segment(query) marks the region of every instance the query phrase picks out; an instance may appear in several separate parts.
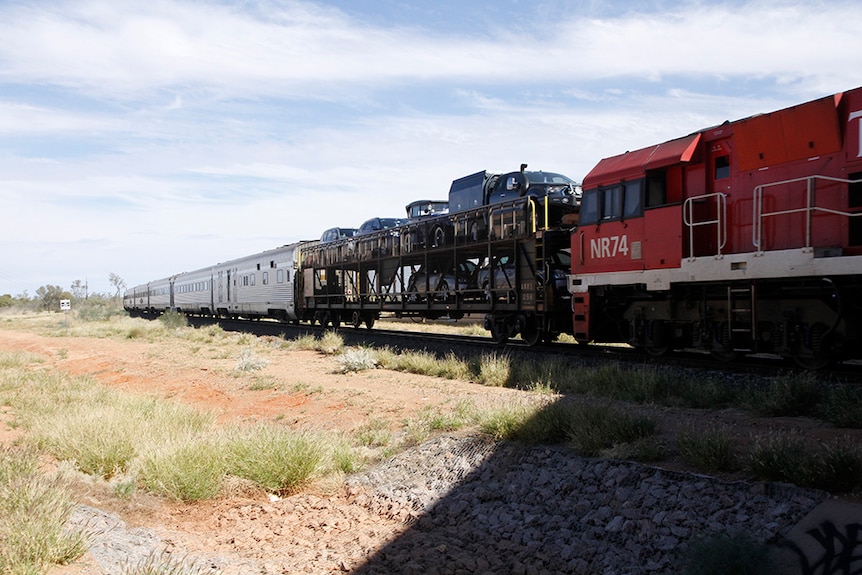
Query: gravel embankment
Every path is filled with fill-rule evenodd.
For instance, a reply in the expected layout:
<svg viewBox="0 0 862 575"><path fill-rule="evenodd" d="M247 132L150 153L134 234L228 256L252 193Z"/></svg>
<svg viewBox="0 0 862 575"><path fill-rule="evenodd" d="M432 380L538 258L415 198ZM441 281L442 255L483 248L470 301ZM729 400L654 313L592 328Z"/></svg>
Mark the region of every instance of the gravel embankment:
<svg viewBox="0 0 862 575"><path fill-rule="evenodd" d="M522 446L494 443L471 437L442 436L401 454L367 472L348 479L346 503L367 510L370 516L401 520L410 525L402 535L370 555L366 540L362 549L336 549L324 543L325 552L292 554L297 562L278 566L245 560L239 573L290 573L425 574L615 574L679 573L685 552L694 542L717 533L744 532L762 541L776 542L825 497L823 493L786 486L761 483L729 483L702 476L666 471L634 463L574 457L563 448ZM95 542L91 554L109 574L138 554L145 557L158 545L150 531L109 528ZM112 521L95 510L80 508L75 522ZM229 558L208 556L201 562L233 573ZM339 545L350 547L349 539L342 539Z"/></svg>

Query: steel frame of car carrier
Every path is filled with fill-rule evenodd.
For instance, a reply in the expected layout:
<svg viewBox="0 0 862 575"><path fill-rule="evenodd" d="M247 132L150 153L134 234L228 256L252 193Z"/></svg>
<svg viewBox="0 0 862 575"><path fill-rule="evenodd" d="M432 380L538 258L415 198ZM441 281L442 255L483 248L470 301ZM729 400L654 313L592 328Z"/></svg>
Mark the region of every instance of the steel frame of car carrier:
<svg viewBox="0 0 862 575"><path fill-rule="evenodd" d="M450 318L459 319L469 314L483 314L494 339L501 343L519 334L531 344L553 339L562 332L571 332L570 295L567 289L560 290L544 279L551 277L550 263L554 252L570 249L570 231L560 226L560 214L550 213L544 204L529 197L512 201L424 219L378 232L344 240L307 247L304 251L299 289L302 299L303 319L336 326L343 323L372 325L381 313L391 313L399 317ZM483 267L492 275L501 271L508 285L476 285L477 270ZM426 284L420 290L411 285L411 277L418 276L423 271ZM444 279L433 286L428 279L432 273ZM506 255L509 269L501 270L498 263Z"/></svg>

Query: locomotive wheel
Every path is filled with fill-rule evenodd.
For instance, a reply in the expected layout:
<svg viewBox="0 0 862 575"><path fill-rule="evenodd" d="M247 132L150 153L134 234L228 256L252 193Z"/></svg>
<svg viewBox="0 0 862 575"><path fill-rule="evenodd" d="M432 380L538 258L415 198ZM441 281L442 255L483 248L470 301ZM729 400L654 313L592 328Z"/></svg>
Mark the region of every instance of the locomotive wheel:
<svg viewBox="0 0 862 575"><path fill-rule="evenodd" d="M648 323L647 327L648 333L645 338L644 349L648 354L654 357L659 357L667 355L671 348L668 344L665 329L665 323L661 320L653 320Z"/></svg>
<svg viewBox="0 0 862 575"><path fill-rule="evenodd" d="M722 322L719 327L718 339L714 341L710 353L713 358L721 362L728 363L735 361L739 357L739 353L734 351L731 336L727 322Z"/></svg>
<svg viewBox="0 0 862 575"><path fill-rule="evenodd" d="M730 363L734 361L739 358L739 353L733 350L721 349L716 348L710 351L710 356L719 361L725 363Z"/></svg>
<svg viewBox="0 0 862 575"><path fill-rule="evenodd" d="M796 364L801 367L808 370L817 370L822 369L830 365L834 360L831 350L831 345L828 326L822 323L815 323L810 328L808 336L809 342L809 347L800 344L795 351L793 358Z"/></svg>
<svg viewBox="0 0 862 575"><path fill-rule="evenodd" d="M651 356L656 357L660 357L664 356L668 354L670 350L669 346L666 345L648 344L643 349Z"/></svg>

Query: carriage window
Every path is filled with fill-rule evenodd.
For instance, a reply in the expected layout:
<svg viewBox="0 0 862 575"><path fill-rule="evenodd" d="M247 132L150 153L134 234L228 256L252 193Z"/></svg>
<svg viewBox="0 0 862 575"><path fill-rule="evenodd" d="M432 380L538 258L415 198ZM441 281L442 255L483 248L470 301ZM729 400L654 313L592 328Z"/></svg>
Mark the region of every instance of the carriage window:
<svg viewBox="0 0 862 575"><path fill-rule="evenodd" d="M277 283L281 284L284 283L284 270L280 269L277 272Z"/></svg>
<svg viewBox="0 0 862 575"><path fill-rule="evenodd" d="M602 204L601 219L604 220L619 219L622 214L622 187L615 187L602 191Z"/></svg>
<svg viewBox="0 0 862 575"><path fill-rule="evenodd" d="M580 225L597 223L599 217L598 202L599 194L599 190L590 190L583 193L580 211Z"/></svg>
<svg viewBox="0 0 862 575"><path fill-rule="evenodd" d="M262 275L262 284L264 285L268 285L268 272L263 272Z"/></svg>
<svg viewBox="0 0 862 575"><path fill-rule="evenodd" d="M730 166L729 155L719 156L715 158L715 173L714 180L722 179L730 177Z"/></svg>
<svg viewBox="0 0 862 575"><path fill-rule="evenodd" d="M250 284L251 286L255 286L256 282L256 274L252 273L250 276Z"/></svg>
<svg viewBox="0 0 862 575"><path fill-rule="evenodd" d="M625 191L623 207L623 218L626 219L642 216L643 212L641 188L641 180L625 183Z"/></svg>

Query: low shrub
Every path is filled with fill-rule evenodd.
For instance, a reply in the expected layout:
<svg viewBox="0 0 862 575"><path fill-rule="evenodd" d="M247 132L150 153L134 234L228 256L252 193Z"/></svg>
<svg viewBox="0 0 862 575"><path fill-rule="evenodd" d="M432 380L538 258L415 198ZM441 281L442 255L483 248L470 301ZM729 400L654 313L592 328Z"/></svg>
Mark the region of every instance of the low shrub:
<svg viewBox="0 0 862 575"><path fill-rule="evenodd" d="M181 313L174 310L169 310L159 316L159 320L167 329L176 329L186 327L188 326L187 318Z"/></svg>
<svg viewBox="0 0 862 575"><path fill-rule="evenodd" d="M335 331L329 330L324 333L319 342L317 347L318 351L328 355L333 355L341 352L344 347L344 337Z"/></svg>
<svg viewBox="0 0 862 575"><path fill-rule="evenodd" d="M366 348L358 348L352 347L347 349L341 354L337 356L336 361L339 365L343 373L364 371L370 369L374 369L378 366L378 361L373 350Z"/></svg>
<svg viewBox="0 0 862 575"><path fill-rule="evenodd" d="M251 348L245 348L240 353L240 355L234 367L234 371L241 372L245 372L258 371L264 369L268 364L268 360L257 356Z"/></svg>

